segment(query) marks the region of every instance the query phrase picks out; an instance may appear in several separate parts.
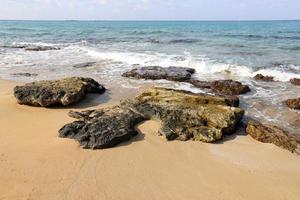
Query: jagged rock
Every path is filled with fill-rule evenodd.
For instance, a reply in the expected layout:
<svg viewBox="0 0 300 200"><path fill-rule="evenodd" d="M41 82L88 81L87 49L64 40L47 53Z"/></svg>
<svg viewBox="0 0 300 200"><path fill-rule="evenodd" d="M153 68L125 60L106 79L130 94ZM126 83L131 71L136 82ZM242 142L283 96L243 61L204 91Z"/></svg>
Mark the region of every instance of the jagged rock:
<svg viewBox="0 0 300 200"><path fill-rule="evenodd" d="M254 78L256 80L269 82L274 81L274 77L272 76L265 76L261 74L257 74Z"/></svg>
<svg viewBox="0 0 300 200"><path fill-rule="evenodd" d="M213 142L222 138L223 134L232 134L236 129L237 125L243 117L244 112L241 108L231 107L239 105L236 99L199 94L195 94L184 91L161 88L152 88L138 96L134 101L129 101L123 102L123 104L142 114L149 119L159 119L162 123L162 127L160 131L168 140L172 140L176 139L185 141L191 139L206 142Z"/></svg>
<svg viewBox="0 0 300 200"><path fill-rule="evenodd" d="M295 79L291 79L290 82L295 85L300 85L300 79L298 78L293 78Z"/></svg>
<svg viewBox="0 0 300 200"><path fill-rule="evenodd" d="M216 80L218 81L213 81L211 84L211 88L213 92L220 94L227 95L235 95L244 94L248 92L250 92L250 88L246 85L244 85L241 83L237 81L229 80Z"/></svg>
<svg viewBox="0 0 300 200"><path fill-rule="evenodd" d="M13 73L10 75L15 76L20 76L29 77L38 76L38 74L34 73Z"/></svg>
<svg viewBox="0 0 300 200"><path fill-rule="evenodd" d="M193 68L177 67L169 67L165 68L157 66L150 66L148 67L144 67L136 68L130 71L123 74L122 76L125 77L129 77L139 79L146 79L157 80L164 79L174 81L186 81L190 79L192 74L196 72Z"/></svg>
<svg viewBox="0 0 300 200"><path fill-rule="evenodd" d="M212 96L200 94L194 94L190 92L163 88L151 88L135 98L134 100L128 100L122 101L120 105L112 108L97 110L91 110L80 112L70 112L70 116L79 120L65 126L59 131L59 136L64 137L73 138L80 142L82 147L95 149L112 147L123 141L126 141L137 134L134 128L140 122L151 119L159 119L162 123L162 127L160 131L168 140L172 140L176 139L185 141L191 139L198 141L209 142L213 142L221 139L224 134L233 134L244 113L242 109L232 106L238 106L238 99L218 96Z"/></svg>
<svg viewBox="0 0 300 200"><path fill-rule="evenodd" d="M81 119L80 121L76 121L72 123L65 125L59 132L59 137L75 139L79 142L82 148L97 149L109 148L115 146L123 141L127 141L139 133L135 130L135 126L139 123L145 120L142 114L134 112L128 108L124 107L117 106L112 108L99 110L89 111L85 113L79 113L73 112L71 115L73 118L75 113L76 113L76 118Z"/></svg>
<svg viewBox="0 0 300 200"><path fill-rule="evenodd" d="M300 98L295 98L297 99L289 99L286 101L285 102L286 104L289 108L296 109L300 110Z"/></svg>
<svg viewBox="0 0 300 200"><path fill-rule="evenodd" d="M94 80L90 78L74 77L70 77L72 78L67 78L59 80L45 81L41 81L29 83L22 86L16 86L14 89L14 94L19 104L24 104L38 106L47 107L53 105L64 105L64 106L78 102L85 97L86 93L102 93L106 90L104 87Z"/></svg>
<svg viewBox="0 0 300 200"><path fill-rule="evenodd" d="M295 135L288 134L287 132L276 126L269 125L265 125L255 121L250 120L252 121L249 121L246 129L246 133L253 137L255 139L261 142L266 143L270 143L275 144L275 145L288 150L294 153L300 154L300 137Z"/></svg>
<svg viewBox="0 0 300 200"><path fill-rule="evenodd" d="M85 62L87 63L82 63L73 65L74 68L83 68L90 67L96 64L96 62Z"/></svg>

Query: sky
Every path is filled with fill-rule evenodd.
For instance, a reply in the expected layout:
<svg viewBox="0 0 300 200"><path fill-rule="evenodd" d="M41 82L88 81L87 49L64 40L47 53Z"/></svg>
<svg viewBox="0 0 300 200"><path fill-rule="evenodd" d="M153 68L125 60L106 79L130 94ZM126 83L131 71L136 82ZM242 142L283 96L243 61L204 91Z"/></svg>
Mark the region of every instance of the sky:
<svg viewBox="0 0 300 200"><path fill-rule="evenodd" d="M44 20L272 20L277 20L300 19L300 0L0 0L0 19Z"/></svg>

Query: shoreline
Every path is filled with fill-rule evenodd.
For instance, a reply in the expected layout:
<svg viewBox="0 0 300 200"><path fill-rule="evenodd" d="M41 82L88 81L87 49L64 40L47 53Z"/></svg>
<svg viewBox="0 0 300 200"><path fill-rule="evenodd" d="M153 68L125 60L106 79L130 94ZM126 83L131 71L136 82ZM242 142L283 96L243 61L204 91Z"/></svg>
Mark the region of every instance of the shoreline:
<svg viewBox="0 0 300 200"><path fill-rule="evenodd" d="M263 199L298 199L300 194L298 187L300 183L300 157L271 144L263 144L240 132L226 137L220 142L213 144L207 144L193 141L183 142L176 141L168 142L156 135L160 125L155 121L147 121L138 126L140 134L131 141L123 143L112 149L98 150L94 151L81 149L75 141L67 139L58 138L58 130L65 124L74 120L67 116L69 110L80 110L112 106L118 103L121 98L134 96L139 90L129 93L115 94L113 88L111 93L98 97L90 95L80 104L64 108L43 108L18 105L12 94L16 82L0 80L0 153L0 199L147 199Z"/></svg>

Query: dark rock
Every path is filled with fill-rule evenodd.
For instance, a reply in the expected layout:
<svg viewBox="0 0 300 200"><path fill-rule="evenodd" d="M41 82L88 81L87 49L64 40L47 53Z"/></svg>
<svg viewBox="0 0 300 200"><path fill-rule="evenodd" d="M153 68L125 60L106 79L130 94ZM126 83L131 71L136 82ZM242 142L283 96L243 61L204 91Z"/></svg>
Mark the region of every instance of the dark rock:
<svg viewBox="0 0 300 200"><path fill-rule="evenodd" d="M31 51L42 51L55 50L59 50L62 48L50 46L29 46L24 48L26 49L24 50Z"/></svg>
<svg viewBox="0 0 300 200"><path fill-rule="evenodd" d="M85 62L87 63L82 63L73 65L74 68L85 68L90 67L96 64L96 62Z"/></svg>
<svg viewBox="0 0 300 200"><path fill-rule="evenodd" d="M270 143L275 144L275 145L288 150L294 153L300 154L300 137L295 135L288 134L287 132L276 126L269 125L265 125L251 120L252 121L249 121L246 129L246 133L253 137L255 139L261 142L266 143Z"/></svg>
<svg viewBox="0 0 300 200"><path fill-rule="evenodd" d="M38 74L34 73L13 73L10 75L15 76L20 76L29 77L38 76Z"/></svg>
<svg viewBox="0 0 300 200"><path fill-rule="evenodd" d="M70 116L79 120L65 126L59 131L59 137L66 137L75 139L80 142L82 147L95 149L112 147L123 141L126 141L137 134L134 128L140 122L151 119L159 119L162 123L162 127L160 131L168 140L172 140L176 139L185 141L190 139L198 141L209 142L213 142L221 139L224 134L231 134L235 132L236 128L243 116L244 112L241 108L233 107L238 105L238 99L217 96L203 95L177 90L161 88L153 88L144 92L133 100L125 100L118 106L112 108L79 112L70 112Z"/></svg>
<svg viewBox="0 0 300 200"><path fill-rule="evenodd" d="M300 110L300 98L295 98L297 99L289 99L286 101L285 102L286 104L289 108L296 109Z"/></svg>
<svg viewBox="0 0 300 200"><path fill-rule="evenodd" d="M291 79L290 82L295 85L300 85L300 79L298 78L293 78L295 79Z"/></svg>
<svg viewBox="0 0 300 200"><path fill-rule="evenodd" d="M59 131L59 137L75 139L79 142L82 148L97 149L101 149L113 147L122 142L127 141L139 133L135 130L135 126L139 123L145 120L141 114L134 112L128 108L116 106L112 108L92 111L88 111L87 113L76 113L78 119L81 119L81 121L76 121L72 123L66 125L61 129ZM70 115L74 117L74 112Z"/></svg>
<svg viewBox="0 0 300 200"><path fill-rule="evenodd" d="M165 68L157 66L150 66L148 67L144 67L136 68L130 71L123 74L122 76L127 77L129 77L139 79L146 79L157 80L164 79L172 81L186 81L190 79L192 74L196 72L193 68L177 67L169 67Z"/></svg>
<svg viewBox="0 0 300 200"><path fill-rule="evenodd" d="M227 95L235 95L244 94L248 92L250 92L250 88L246 85L244 85L241 83L237 81L229 80L216 80L218 81L213 81L211 84L211 88L213 92L220 94Z"/></svg>
<svg viewBox="0 0 300 200"><path fill-rule="evenodd" d="M254 78L256 80L270 82L270 81L274 81L274 77L272 76L265 76L261 74L257 74Z"/></svg>
<svg viewBox="0 0 300 200"><path fill-rule="evenodd" d="M94 80L90 78L74 77L70 77L72 78L67 78L59 80L45 81L41 81L29 83L22 86L16 86L14 89L14 94L19 104L24 104L38 106L47 107L53 105L67 105L72 104L78 102L85 97L86 93L103 93L106 89Z"/></svg>

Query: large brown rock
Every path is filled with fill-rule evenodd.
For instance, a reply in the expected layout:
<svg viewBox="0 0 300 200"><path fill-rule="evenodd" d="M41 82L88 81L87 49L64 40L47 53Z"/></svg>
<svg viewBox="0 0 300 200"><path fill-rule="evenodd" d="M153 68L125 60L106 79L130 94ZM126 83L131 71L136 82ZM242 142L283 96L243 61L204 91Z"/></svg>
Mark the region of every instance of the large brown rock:
<svg viewBox="0 0 300 200"><path fill-rule="evenodd" d="M26 84L23 86L16 86L14 89L14 94L19 104L24 104L38 106L47 107L53 105L64 105L64 106L78 102L85 97L86 93L97 93L101 94L105 91L104 87L94 80L90 78L74 77L70 77L72 78L67 78L59 80L43 81L34 82Z"/></svg>
<svg viewBox="0 0 300 200"><path fill-rule="evenodd" d="M220 94L227 95L237 95L244 94L248 92L250 92L250 88L246 85L244 85L241 83L237 81L229 80L216 80L218 81L213 81L211 84L211 88L213 92Z"/></svg>
<svg viewBox="0 0 300 200"><path fill-rule="evenodd" d="M295 135L291 135L287 133L287 132L276 126L269 125L265 125L258 122L252 120L248 122L246 130L246 133L253 137L255 139L261 142L266 143L270 143L275 144L275 145L288 150L294 153L300 154L300 137Z"/></svg>
<svg viewBox="0 0 300 200"><path fill-rule="evenodd" d="M201 95L183 91L161 88L151 88L132 100L123 100L119 106L108 109L106 109L78 112L70 112L70 116L80 120L64 126L59 132L59 136L64 137L73 138L80 142L82 147L95 149L112 147L123 141L126 141L137 134L134 128L140 122L151 119L159 119L162 123L162 127L160 133L165 136L168 140L181 140L185 141L189 139L206 142L213 142L221 139L224 134L233 134L244 114L243 110L233 106L238 106L238 99L217 96Z"/></svg>
<svg viewBox="0 0 300 200"><path fill-rule="evenodd" d="M295 79L291 79L290 82L295 85L300 85L300 79L298 78L293 78Z"/></svg>
<svg viewBox="0 0 300 200"><path fill-rule="evenodd" d="M150 66L146 67L142 67L136 68L130 71L123 74L122 76L127 77L129 77L139 79L146 79L157 80L164 79L172 81L186 81L190 79L192 74L196 71L192 68L178 67L168 67L166 68L158 66Z"/></svg>
<svg viewBox="0 0 300 200"><path fill-rule="evenodd" d="M299 111L300 107L300 98L295 98L297 99L289 99L286 101L285 102L288 107L294 109L298 109Z"/></svg>

